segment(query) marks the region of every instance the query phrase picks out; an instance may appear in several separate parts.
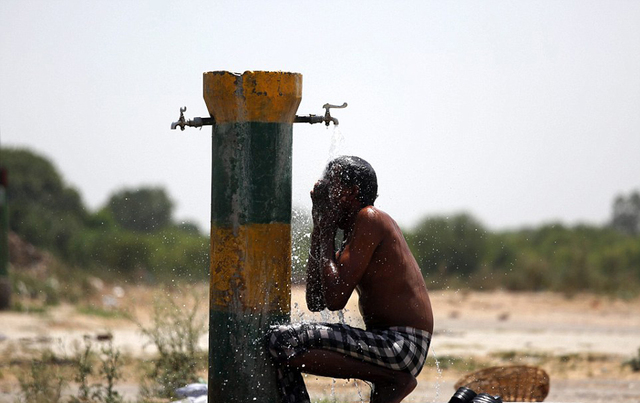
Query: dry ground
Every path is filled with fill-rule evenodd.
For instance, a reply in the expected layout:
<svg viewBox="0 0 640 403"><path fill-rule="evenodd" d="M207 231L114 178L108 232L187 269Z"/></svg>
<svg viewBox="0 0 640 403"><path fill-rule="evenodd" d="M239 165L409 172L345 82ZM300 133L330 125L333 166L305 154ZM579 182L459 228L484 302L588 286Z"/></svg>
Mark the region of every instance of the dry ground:
<svg viewBox="0 0 640 403"><path fill-rule="evenodd" d="M632 300L615 300L595 295L578 295L571 298L551 293L530 293L435 291L431 294L436 324L429 361L419 378L419 387L406 401L411 402L449 401L455 381L468 372L493 365L526 364L539 366L551 375L551 392L546 401L604 402L609 401L640 402L640 372L633 372L624 362L638 357L640 345L640 298ZM154 353L147 347L135 324L118 313L126 308L143 323L148 323L154 296L160 291L139 287L124 287L124 296L117 296L109 286L95 300L83 307L64 305L49 309L43 313L0 312L0 402L14 402L18 388L12 362L18 362L25 351L46 347L68 354L74 342L86 335L95 338L99 333L112 332L114 344L134 360ZM322 400L357 401L368 398L368 388L365 383L312 377L307 377L312 399ZM338 321L338 315L313 315L304 309L303 289L293 289L292 320L328 319ZM125 373L132 382L123 382L119 388L131 399L136 397L135 366L130 366ZM353 298L344 313L347 323L359 325L356 302ZM207 315L206 286L196 289L200 299L200 311L204 319ZM188 306L189 295L174 288L169 294ZM206 348L206 336L201 339L201 347Z"/></svg>

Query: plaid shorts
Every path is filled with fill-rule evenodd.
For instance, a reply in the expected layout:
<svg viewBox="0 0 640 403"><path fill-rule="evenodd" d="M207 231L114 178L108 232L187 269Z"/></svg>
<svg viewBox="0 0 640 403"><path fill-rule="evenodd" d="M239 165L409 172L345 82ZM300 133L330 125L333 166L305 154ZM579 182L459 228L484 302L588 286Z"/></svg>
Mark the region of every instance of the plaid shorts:
<svg viewBox="0 0 640 403"><path fill-rule="evenodd" d="M267 336L268 348L270 354L277 364L281 364L294 357L310 349L323 349L335 351L388 369L410 372L414 377L419 374L425 362L431 339L429 332L409 327L391 327L386 329L364 330L343 324L327 323L298 323L296 324L273 326ZM299 370L285 365L278 365L278 380L279 386L286 402L308 402L309 398Z"/></svg>

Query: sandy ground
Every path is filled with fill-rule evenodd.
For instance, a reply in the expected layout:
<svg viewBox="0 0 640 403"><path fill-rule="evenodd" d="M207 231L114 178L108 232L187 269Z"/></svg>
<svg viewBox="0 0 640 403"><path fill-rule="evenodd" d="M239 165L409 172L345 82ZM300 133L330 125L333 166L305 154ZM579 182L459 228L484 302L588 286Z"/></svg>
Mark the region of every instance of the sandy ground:
<svg viewBox="0 0 640 403"><path fill-rule="evenodd" d="M405 400L409 402L446 402L454 391L453 384L463 375L473 370L493 365L527 364L539 366L550 374L552 387L547 402L604 402L613 401L640 402L640 372L635 373L621 363L638 356L640 345L640 298L632 300L615 300L595 295L578 295L571 298L551 293L530 293L435 291L431 293L436 324L429 363L420 375L418 388ZM15 356L19 346L35 348L46 346L62 352L69 352L73 343L86 335L93 337L101 333L112 332L114 344L124 352L133 356L142 356L153 353L135 324L124 318L80 314L75 306L63 305L39 314L0 312L0 349L4 357ZM365 383L314 377L307 378L312 398L345 401L359 401L368 397L369 389ZM98 298L96 304L104 300L118 305L118 309L129 308L142 323L148 323L154 292L143 288L127 288L124 296L117 298L105 291L106 300ZM341 320L337 314L310 314L304 307L303 289L293 289L292 320ZM1 367L8 365L0 361L0 402L14 402L18 387L14 377ZM347 323L358 325L357 302L353 297L343 314ZM136 385L124 382L119 388L132 400L136 395ZM200 310L203 318L207 317L206 288L200 290L201 299ZM206 336L199 341L202 347L207 348ZM173 291L172 295L180 297L180 293Z"/></svg>

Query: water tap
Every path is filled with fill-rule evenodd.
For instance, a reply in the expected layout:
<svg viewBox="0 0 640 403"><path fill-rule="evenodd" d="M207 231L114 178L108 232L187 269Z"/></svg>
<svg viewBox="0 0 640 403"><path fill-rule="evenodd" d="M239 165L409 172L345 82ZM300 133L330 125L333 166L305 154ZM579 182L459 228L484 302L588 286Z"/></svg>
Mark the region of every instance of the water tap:
<svg viewBox="0 0 640 403"><path fill-rule="evenodd" d="M348 105L345 101L343 104L339 106L327 103L322 106L325 110L325 114L324 119L326 126L329 126L329 123L333 121L334 125L338 125L339 123L337 119L330 116L330 108L337 108L339 109L346 108Z"/></svg>
<svg viewBox="0 0 640 403"><path fill-rule="evenodd" d="M327 127L332 121L335 125L339 125L339 120L331 116L330 111L331 108L346 108L348 104L345 102L341 105L334 105L327 103L323 105L325 112L324 116L319 116L312 114L305 116L296 116L294 122L295 123L308 123L312 124L317 123L322 123L324 122Z"/></svg>
<svg viewBox="0 0 640 403"><path fill-rule="evenodd" d="M177 122L171 122L171 129L174 130L179 126L182 132L183 130L184 132L185 126L196 127L201 127L205 125L214 125L215 121L213 117L207 118L195 117L189 120L185 120L184 113L187 109L186 106L180 108L180 116Z"/></svg>

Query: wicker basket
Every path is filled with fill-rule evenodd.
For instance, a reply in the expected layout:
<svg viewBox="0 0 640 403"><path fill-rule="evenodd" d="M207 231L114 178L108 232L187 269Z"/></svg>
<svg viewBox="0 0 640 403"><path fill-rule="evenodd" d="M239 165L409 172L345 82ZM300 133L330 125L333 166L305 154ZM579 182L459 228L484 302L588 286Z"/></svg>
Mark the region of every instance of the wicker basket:
<svg viewBox="0 0 640 403"><path fill-rule="evenodd" d="M471 389L478 393L485 393L501 396L502 400L506 402L543 402L549 392L550 386L550 382L548 374L540 368L527 366L508 366L506 367L493 367L480 370L465 376L455 384L455 390L463 386Z"/></svg>

